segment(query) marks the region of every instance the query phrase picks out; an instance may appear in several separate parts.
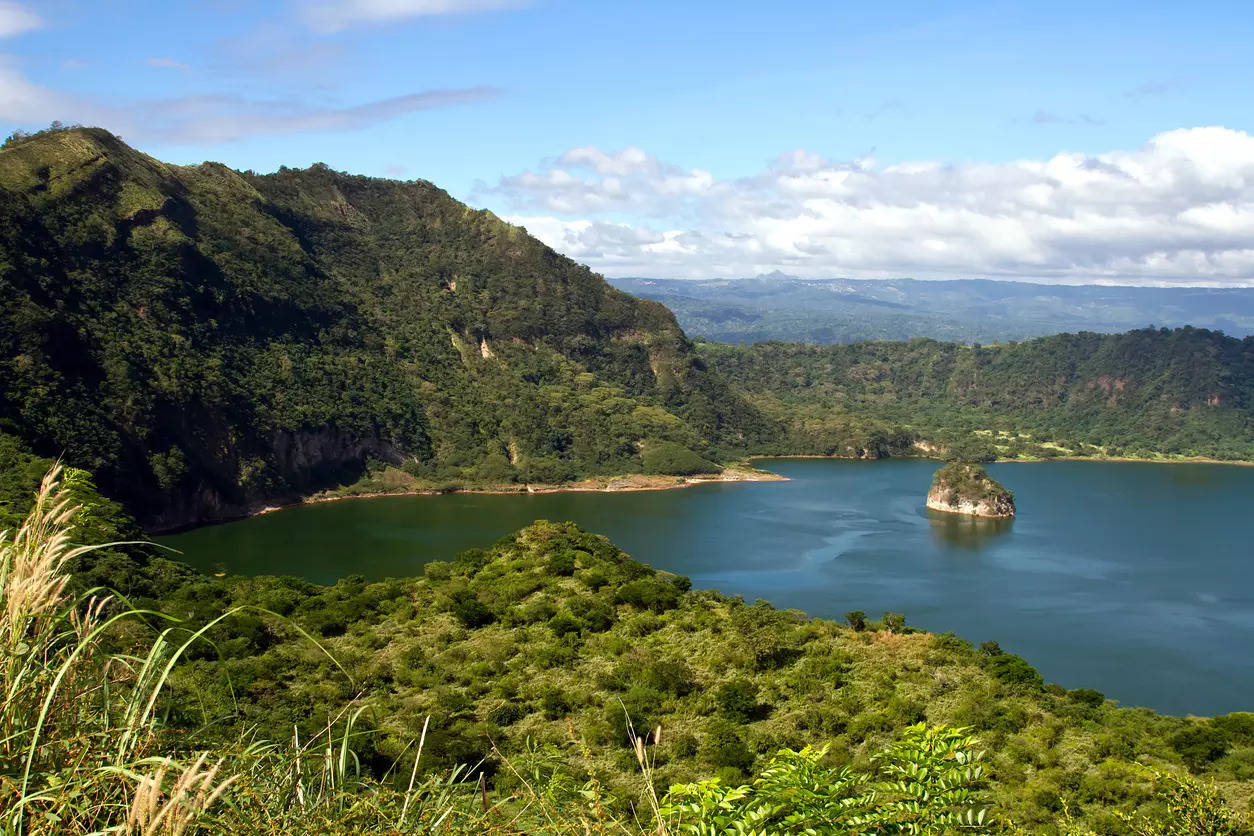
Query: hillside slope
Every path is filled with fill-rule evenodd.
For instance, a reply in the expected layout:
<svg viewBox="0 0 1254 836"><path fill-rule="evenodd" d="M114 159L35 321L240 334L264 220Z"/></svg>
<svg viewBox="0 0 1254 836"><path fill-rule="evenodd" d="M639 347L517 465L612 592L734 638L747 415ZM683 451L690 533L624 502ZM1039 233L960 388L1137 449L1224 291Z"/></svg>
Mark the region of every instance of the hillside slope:
<svg viewBox="0 0 1254 836"><path fill-rule="evenodd" d="M760 407L790 422L789 452L842 452L851 435L850 422L890 424L906 428L903 439L964 439L972 431L1002 431L995 453L1011 456L1045 442L1062 442L1071 453L1150 456L1158 454L1195 455L1226 459L1254 460L1254 338L1237 339L1215 332L1187 327L1178 329L1145 329L1114 335L1087 333L1055 335L1020 343L976 347L925 340L817 346L794 343L764 343L739 347L704 342L699 348L712 368L753 397Z"/></svg>
<svg viewBox="0 0 1254 836"><path fill-rule="evenodd" d="M641 470L640 441L672 442L710 456L721 446L764 434L762 418L705 370L667 308L614 290L597 276L487 212L471 210L426 181L398 182L343 175L321 166L260 176L212 163L186 167L161 164L100 129L71 129L11 141L0 153L0 426L36 449L93 471L103 491L122 501L149 527L171 527L237 515L262 503L288 499L358 476L371 458L397 464L422 477L558 482L583 475Z"/></svg>
<svg viewBox="0 0 1254 836"><path fill-rule="evenodd" d="M1118 707L1096 691L1046 684L1028 662L988 641L977 649L952 634L928 634L909 628L902 614L886 613L880 622L850 611L846 625L692 588L688 579L638 563L607 540L568 524L539 521L491 545L424 566L424 577L368 582L353 576L326 587L294 578L206 575L128 546L71 560L73 590L104 582L144 609L169 613L174 645L193 633L159 695L150 744L165 755L191 760L208 747L250 773L239 801L275 815L301 766L290 762L268 774L239 752L240 741L302 741L314 770L328 737L352 749L366 786L344 774L331 784L360 796L330 810L318 832L374 831L346 818L349 809L381 810L392 822L413 763L413 742L425 740L420 770L437 780L454 768L466 769L475 810L487 792L509 822L528 809L527 784L561 807L593 804L627 821L647 813L645 784L625 721L648 735L650 778L658 788L717 776L730 787L769 766L780 748L824 747L826 766L873 771L880 751L918 722L966 729L979 736L995 833L1126 834L1119 813L1166 814L1152 771L1195 774L1217 791L1208 808L1218 813L1219 796L1244 811L1254 790L1254 714L1236 713L1205 719ZM55 733L41 747L64 771L37 773L49 792L38 804L70 797L55 813L82 810L81 788L109 771L84 768L84 718L99 724L98 746L116 758L117 720L67 708L77 702L98 711L102 699L125 694L145 677L116 677L102 690L95 679L74 679L49 717ZM45 460L24 456L0 440L0 521L6 525L28 513ZM75 474L69 500L84 505L72 542L132 532L127 516ZM108 632L102 650L139 660L162 624L143 619ZM12 747L0 761L0 798L20 785L26 749ZM571 832L549 821L455 832ZM660 832L648 822L592 832ZM1249 829L1181 829L1175 832L1247 834ZM1058 827L1065 808L1084 829ZM84 665L107 664L108 657L86 653ZM9 598L22 587L0 583ZM64 816L49 830L64 832Z"/></svg>

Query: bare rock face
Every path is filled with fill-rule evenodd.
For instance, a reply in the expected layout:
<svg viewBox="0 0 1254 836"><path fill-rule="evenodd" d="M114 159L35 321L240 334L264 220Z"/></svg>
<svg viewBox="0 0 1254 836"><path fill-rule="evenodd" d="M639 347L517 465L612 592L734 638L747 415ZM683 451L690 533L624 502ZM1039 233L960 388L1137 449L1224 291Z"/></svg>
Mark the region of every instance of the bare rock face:
<svg viewBox="0 0 1254 836"><path fill-rule="evenodd" d="M963 462L953 462L939 469L935 475L927 497L926 507L933 510L984 517L1012 517L1016 514L1013 494L994 479L978 464Z"/></svg>

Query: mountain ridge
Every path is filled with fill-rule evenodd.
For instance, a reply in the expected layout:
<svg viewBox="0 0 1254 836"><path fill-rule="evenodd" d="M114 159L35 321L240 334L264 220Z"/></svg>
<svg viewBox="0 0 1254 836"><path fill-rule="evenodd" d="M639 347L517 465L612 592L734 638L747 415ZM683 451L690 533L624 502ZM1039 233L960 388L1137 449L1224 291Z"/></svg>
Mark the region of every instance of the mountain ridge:
<svg viewBox="0 0 1254 836"><path fill-rule="evenodd" d="M405 466L433 479L458 478L485 468L530 481L561 481L579 475L639 470L640 440L669 441L705 453L732 438L761 431L761 419L706 370L667 308L611 289L600 277L484 210L472 210L426 181L398 182L340 174L320 165L259 175L212 163L173 167L140 153L100 128L51 131L9 143L0 153L0 314L7 326L0 345L0 428L23 438L39 453L64 456L95 473L103 491L124 501L148 526L167 527L228 517L353 477L370 458Z"/></svg>

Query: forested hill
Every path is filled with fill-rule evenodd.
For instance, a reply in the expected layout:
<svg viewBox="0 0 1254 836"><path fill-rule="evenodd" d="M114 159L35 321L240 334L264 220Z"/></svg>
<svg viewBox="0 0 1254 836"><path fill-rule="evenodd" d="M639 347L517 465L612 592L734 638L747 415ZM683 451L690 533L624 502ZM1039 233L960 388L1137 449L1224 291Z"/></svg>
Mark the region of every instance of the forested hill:
<svg viewBox="0 0 1254 836"><path fill-rule="evenodd" d="M1213 331L1187 327L1178 329L1145 329L1114 335L1087 333L1056 335L1019 343L973 346L924 340L821 346L792 343L764 343L738 347L704 342L699 348L711 367L792 426L791 443L812 452L840 452L851 423L877 422L903 428L903 440L969 437L971 430L985 433L996 454L1009 457L1030 447L1036 452L1150 456L1161 453L1233 459L1254 459L1254 338L1235 339ZM1039 448L1040 443L1059 443L1058 447Z"/></svg>
<svg viewBox="0 0 1254 836"><path fill-rule="evenodd" d="M291 498L359 473L368 459L391 461L425 477L556 482L582 475L642 470L641 453L651 444L713 456L727 442L750 442L766 433L759 415L705 370L669 311L659 303L635 299L488 212L472 210L429 183L351 177L321 166L260 176L212 163L186 167L161 164L101 129L71 129L12 140L0 151L0 430L15 434L37 451L94 471L103 491L123 501L149 526L170 526L229 516L262 502Z"/></svg>

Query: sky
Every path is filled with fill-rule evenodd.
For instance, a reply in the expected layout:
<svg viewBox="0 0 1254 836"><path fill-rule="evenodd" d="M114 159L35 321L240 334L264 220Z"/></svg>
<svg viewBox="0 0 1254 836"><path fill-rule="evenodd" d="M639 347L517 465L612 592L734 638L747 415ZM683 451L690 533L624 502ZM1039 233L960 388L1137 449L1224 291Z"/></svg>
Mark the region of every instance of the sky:
<svg viewBox="0 0 1254 836"><path fill-rule="evenodd" d="M822 2L482 0L0 0L0 131L41 129L54 120L103 126L152 156L178 164L212 160L260 172L321 162L352 173L432 181L473 206L489 209L605 275L698 278L748 276L777 270L804 277L1000 278L1071 283L1254 285L1254 5L1244 2Z"/></svg>

